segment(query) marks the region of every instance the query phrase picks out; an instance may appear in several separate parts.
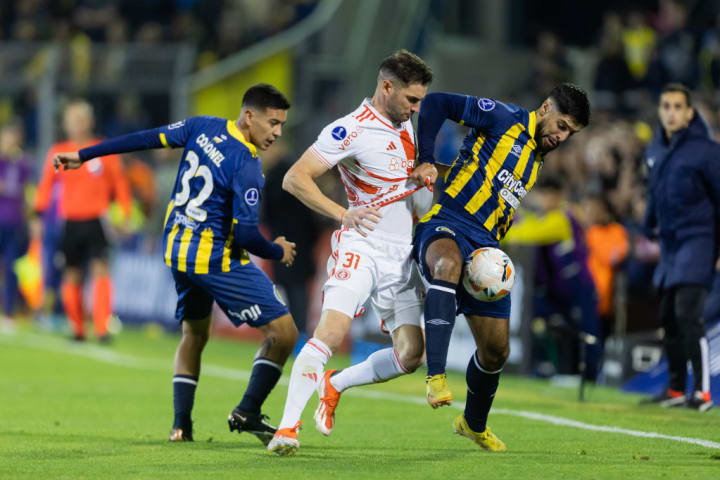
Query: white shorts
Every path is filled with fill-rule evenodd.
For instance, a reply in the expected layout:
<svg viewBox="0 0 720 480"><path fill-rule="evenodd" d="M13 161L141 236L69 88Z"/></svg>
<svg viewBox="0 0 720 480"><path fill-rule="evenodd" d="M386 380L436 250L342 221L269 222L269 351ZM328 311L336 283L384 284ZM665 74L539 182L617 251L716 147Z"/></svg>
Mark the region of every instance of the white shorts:
<svg viewBox="0 0 720 480"><path fill-rule="evenodd" d="M365 307L372 306L386 329L391 332L401 325L408 324L422 326L421 319L425 294L425 290L419 270L411 255L412 247L407 238L399 238L376 231L370 233L371 237L363 237L354 230L342 229L334 232L332 238L332 253L327 264L328 278L323 289L323 310L336 310L352 318L361 315Z"/></svg>

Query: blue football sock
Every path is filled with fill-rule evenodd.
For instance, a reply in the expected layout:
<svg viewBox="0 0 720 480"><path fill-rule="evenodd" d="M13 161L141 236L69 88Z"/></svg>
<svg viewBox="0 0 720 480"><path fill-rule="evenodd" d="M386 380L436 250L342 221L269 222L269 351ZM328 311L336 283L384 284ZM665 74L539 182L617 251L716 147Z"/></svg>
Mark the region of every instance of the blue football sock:
<svg viewBox="0 0 720 480"><path fill-rule="evenodd" d="M192 433L192 425L191 414L194 402L195 393L198 381L198 377L187 375L175 375L173 378L173 396L174 410L175 414L174 419L173 428L179 428L188 433Z"/></svg>
<svg viewBox="0 0 720 480"><path fill-rule="evenodd" d="M282 372L282 366L279 365L264 357L260 357L255 359L249 383L242 400L237 407L238 409L248 413L260 413L262 405L269 394L276 384L280 377Z"/></svg>
<svg viewBox="0 0 720 480"><path fill-rule="evenodd" d="M456 316L456 305L455 284L441 280L433 280L428 290L425 302L424 316L425 320L426 345L428 376L444 373L445 369L450 339Z"/></svg>
<svg viewBox="0 0 720 480"><path fill-rule="evenodd" d="M467 391L467 397L464 416L470 428L476 432L483 432L486 428L487 418L498 387L501 369L496 371L489 371L481 366L477 358L477 353L474 353L469 362L466 373Z"/></svg>

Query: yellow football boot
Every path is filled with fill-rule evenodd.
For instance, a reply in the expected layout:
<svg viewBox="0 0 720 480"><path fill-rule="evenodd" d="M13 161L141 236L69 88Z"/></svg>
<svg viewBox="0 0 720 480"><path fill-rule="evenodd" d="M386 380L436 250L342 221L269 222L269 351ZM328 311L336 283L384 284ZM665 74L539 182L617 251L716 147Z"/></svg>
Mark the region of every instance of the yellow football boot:
<svg viewBox="0 0 720 480"><path fill-rule="evenodd" d="M426 377L426 390L428 402L433 409L446 405L450 405L452 401L452 394L447 383L446 373L442 374L438 374Z"/></svg>
<svg viewBox="0 0 720 480"><path fill-rule="evenodd" d="M507 449L505 444L492 433L489 427L486 427L485 431L479 433L472 430L467 423L467 422L462 414L455 418L453 425L454 433L461 435L470 439L483 449L489 451L504 451Z"/></svg>

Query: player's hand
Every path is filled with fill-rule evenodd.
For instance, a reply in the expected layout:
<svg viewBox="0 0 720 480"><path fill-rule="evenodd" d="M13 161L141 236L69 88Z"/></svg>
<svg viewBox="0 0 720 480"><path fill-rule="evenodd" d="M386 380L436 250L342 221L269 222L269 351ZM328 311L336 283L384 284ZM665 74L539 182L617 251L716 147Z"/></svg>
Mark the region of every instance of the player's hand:
<svg viewBox="0 0 720 480"><path fill-rule="evenodd" d="M82 161L80 160L78 152L68 152L66 153L59 153L53 156L52 162L56 172L62 167L67 170L68 169L79 169L82 165Z"/></svg>
<svg viewBox="0 0 720 480"><path fill-rule="evenodd" d="M294 261L296 254L296 244L292 242L287 241L284 236L279 236L273 241L282 247L284 252L283 257L280 261L286 266L288 267L292 265Z"/></svg>
<svg viewBox="0 0 720 480"><path fill-rule="evenodd" d="M415 167L410 176L410 180L419 186L426 186L431 191L433 191L433 186L437 180L438 172L436 168L432 163L424 162Z"/></svg>
<svg viewBox="0 0 720 480"><path fill-rule="evenodd" d="M371 207L365 207L361 208L347 210L342 217L342 225L349 228L353 228L364 237L367 237L367 233L362 229L373 231L374 229L369 222L378 223L382 216L377 208Z"/></svg>

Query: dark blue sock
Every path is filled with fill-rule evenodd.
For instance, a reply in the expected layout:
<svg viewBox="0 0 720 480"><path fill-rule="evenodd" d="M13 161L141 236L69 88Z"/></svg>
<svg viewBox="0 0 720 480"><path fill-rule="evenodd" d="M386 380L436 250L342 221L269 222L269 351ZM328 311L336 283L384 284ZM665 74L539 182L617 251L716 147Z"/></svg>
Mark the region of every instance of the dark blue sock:
<svg viewBox="0 0 720 480"><path fill-rule="evenodd" d="M249 383L242 400L236 408L248 413L261 413L261 407L265 400L280 378L282 370L281 366L264 357L260 357L255 359Z"/></svg>
<svg viewBox="0 0 720 480"><path fill-rule="evenodd" d="M187 375L175 375L173 378L173 400L175 413L173 427L183 429L185 432L192 433L192 425L191 414L194 402L195 392L197 387L198 377Z"/></svg>
<svg viewBox="0 0 720 480"><path fill-rule="evenodd" d="M441 280L433 280L428 290L425 302L424 316L425 320L426 345L428 376L444 373L445 369L450 339L456 316L456 305L455 284Z"/></svg>
<svg viewBox="0 0 720 480"><path fill-rule="evenodd" d="M470 428L476 432L483 432L486 428L487 418L499 384L500 370L494 372L490 372L482 367L477 358L477 354L474 353L469 362L466 373L467 391L467 397L464 416Z"/></svg>

